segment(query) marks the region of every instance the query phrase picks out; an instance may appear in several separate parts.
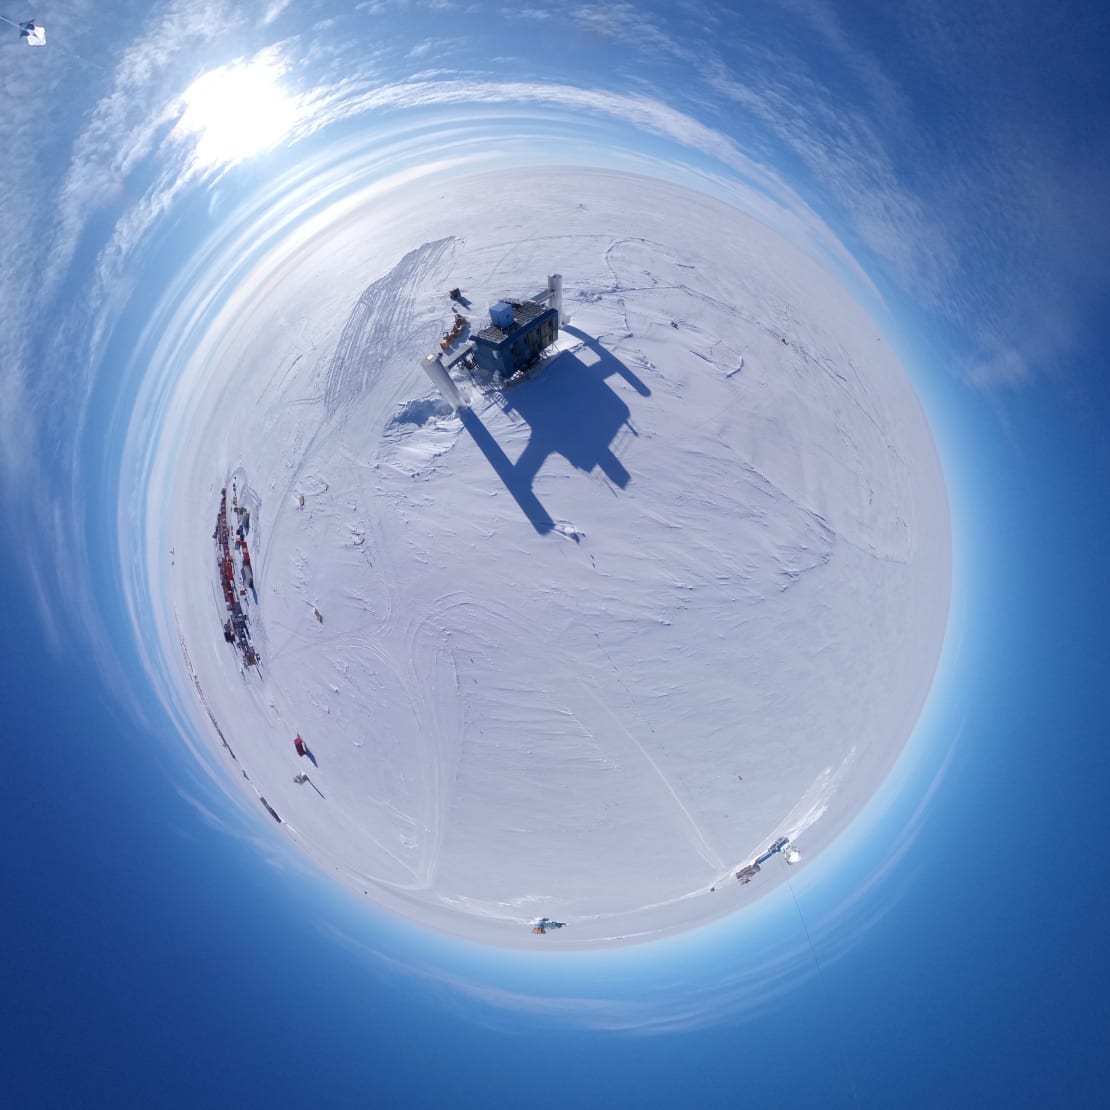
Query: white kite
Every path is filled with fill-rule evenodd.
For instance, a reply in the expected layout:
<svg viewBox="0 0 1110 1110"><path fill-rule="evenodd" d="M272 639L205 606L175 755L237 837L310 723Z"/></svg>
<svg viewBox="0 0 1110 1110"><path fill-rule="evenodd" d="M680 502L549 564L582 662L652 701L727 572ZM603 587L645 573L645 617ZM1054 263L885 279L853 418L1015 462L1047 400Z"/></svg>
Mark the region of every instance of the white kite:
<svg viewBox="0 0 1110 1110"><path fill-rule="evenodd" d="M0 21L18 30L21 38L28 46L44 46L46 42L45 27L33 20L17 23L0 14Z"/></svg>
<svg viewBox="0 0 1110 1110"><path fill-rule="evenodd" d="M20 34L28 46L44 46L46 43L46 34L44 26L38 24L33 21L27 21L19 24Z"/></svg>

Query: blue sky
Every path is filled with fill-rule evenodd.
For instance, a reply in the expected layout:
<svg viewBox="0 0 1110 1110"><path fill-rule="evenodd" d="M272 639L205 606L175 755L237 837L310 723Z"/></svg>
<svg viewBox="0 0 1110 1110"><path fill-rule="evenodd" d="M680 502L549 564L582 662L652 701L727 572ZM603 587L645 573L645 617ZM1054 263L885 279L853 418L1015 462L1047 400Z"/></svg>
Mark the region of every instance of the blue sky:
<svg viewBox="0 0 1110 1110"><path fill-rule="evenodd" d="M1110 1031L1104 949L1106 662L1107 323L1110 157L1105 136L1107 14L1098 5L922 4L588 4L520 16L477 5L377 3L340 7L273 4L125 4L108 23L91 3L35 9L50 38L42 51L5 43L3 333L0 339L0 483L7 522L0 554L10 589L2 684L11 745L2 818L9 848L0 1094L13 1107L492 1104L699 1106L1099 1106L1106 1101ZM952 502L956 581L948 645L920 730L884 794L796 888L765 900L745 919L649 948L565 961L529 961L465 946L371 917L290 855L274 828L229 803L197 766L152 676L174 660L152 659L125 606L148 575L117 516L150 476L124 439L137 426L140 447L163 431L160 398L210 312L237 290L227 258L264 228L280 248L302 219L288 183L335 204L361 183L446 158L521 164L557 160L634 169L702 187L760 216L823 259L878 315L913 379L936 435ZM190 123L188 91L202 74L228 65L272 70L289 96L286 132L236 164Z"/></svg>

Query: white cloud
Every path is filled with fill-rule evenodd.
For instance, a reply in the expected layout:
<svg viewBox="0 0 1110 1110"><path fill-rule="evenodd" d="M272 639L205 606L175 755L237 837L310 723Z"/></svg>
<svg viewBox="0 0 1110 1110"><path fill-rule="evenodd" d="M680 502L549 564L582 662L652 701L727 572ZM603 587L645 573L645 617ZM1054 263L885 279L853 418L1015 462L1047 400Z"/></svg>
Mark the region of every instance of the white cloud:
<svg viewBox="0 0 1110 1110"><path fill-rule="evenodd" d="M293 0L272 0L266 9L261 20L263 26L268 26L277 20L289 7Z"/></svg>
<svg viewBox="0 0 1110 1110"><path fill-rule="evenodd" d="M995 347L994 342L990 340L990 348L974 357L966 372L967 379L971 385L981 389L1014 388L1024 385L1031 381L1034 375L1028 359L1021 351L1009 346Z"/></svg>
<svg viewBox="0 0 1110 1110"><path fill-rule="evenodd" d="M236 20L223 7L211 2L180 0L166 8L154 25L128 47L113 75L111 91L97 102L73 148L69 166L59 192L56 227L48 274L53 281L60 277L71 260L82 231L92 215L115 197L119 188L143 161L150 158L177 113L183 73L178 68L182 61L204 57L204 49L237 32Z"/></svg>
<svg viewBox="0 0 1110 1110"><path fill-rule="evenodd" d="M654 52L663 57L672 56L686 58L691 56L690 48L683 45L682 41L663 27L641 7L626 1L600 5L580 5L570 10L570 18L578 31L586 36L603 40L599 45L620 44Z"/></svg>
<svg viewBox="0 0 1110 1110"><path fill-rule="evenodd" d="M873 122L862 113L834 103L829 90L818 85L810 75L779 64L779 77L773 82L740 80L719 60L705 73L713 89L733 102L742 106L771 130L825 190L827 218L840 215L873 254L884 261L897 281L936 307L953 272L956 255L944 226L931 219L924 203L902 184Z"/></svg>

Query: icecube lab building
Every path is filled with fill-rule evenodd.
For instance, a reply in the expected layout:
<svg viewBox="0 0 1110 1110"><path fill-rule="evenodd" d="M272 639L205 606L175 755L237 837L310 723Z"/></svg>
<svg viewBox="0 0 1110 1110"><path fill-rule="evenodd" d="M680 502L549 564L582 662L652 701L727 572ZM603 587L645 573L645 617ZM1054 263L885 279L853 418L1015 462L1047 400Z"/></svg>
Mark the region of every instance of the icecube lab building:
<svg viewBox="0 0 1110 1110"><path fill-rule="evenodd" d="M498 383L503 383L534 363L543 351L557 339L559 326L559 308L532 301L513 301L501 300L490 307L491 324L474 335L474 353L476 366Z"/></svg>

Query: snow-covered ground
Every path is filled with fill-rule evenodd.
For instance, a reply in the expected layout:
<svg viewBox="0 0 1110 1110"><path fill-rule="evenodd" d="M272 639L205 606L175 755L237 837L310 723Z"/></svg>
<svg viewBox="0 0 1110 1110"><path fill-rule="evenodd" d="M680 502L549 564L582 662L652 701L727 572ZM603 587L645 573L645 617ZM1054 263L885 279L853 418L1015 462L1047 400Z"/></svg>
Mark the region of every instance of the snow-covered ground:
<svg viewBox="0 0 1110 1110"><path fill-rule="evenodd" d="M370 900L430 926L491 943L571 946L643 939L699 924L749 903L781 881L781 856L744 888L730 876L785 832L809 859L851 820L884 779L913 728L934 673L946 621L950 580L948 511L935 448L909 381L874 325L828 275L767 229L713 200L661 183L610 173L556 169L471 178L378 202L305 246L205 349L210 385L187 399L189 450L180 461L173 497L171 599L201 734L229 742L228 778L265 796L289 836L324 869ZM565 351L534 380L497 399L470 389L471 413L451 414L417 364L453 319L446 290L460 285L480 328L491 300L540 291L552 271L564 274ZM250 548L258 594L248 610L261 667L249 670L221 634L222 608L211 533L221 490L231 479L251 514ZM568 927L536 938L527 923L545 914ZM293 750L300 732L315 763Z"/></svg>

